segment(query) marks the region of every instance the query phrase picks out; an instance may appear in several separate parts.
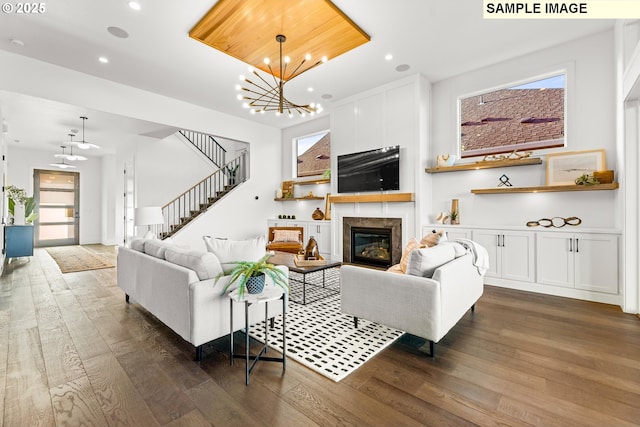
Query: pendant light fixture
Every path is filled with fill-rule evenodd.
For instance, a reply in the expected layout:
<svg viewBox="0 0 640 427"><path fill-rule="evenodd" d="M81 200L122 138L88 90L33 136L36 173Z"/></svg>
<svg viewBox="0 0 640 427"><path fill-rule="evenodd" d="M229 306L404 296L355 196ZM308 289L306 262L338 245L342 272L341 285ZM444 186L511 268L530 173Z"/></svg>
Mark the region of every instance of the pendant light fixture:
<svg viewBox="0 0 640 427"><path fill-rule="evenodd" d="M77 166L66 163L65 162L65 158L61 158L63 159L58 163L51 163L50 166L58 167L58 168L62 169L77 168L75 167ZM62 155L55 155L55 157L59 157ZM64 148L67 148L63 146L63 155L64 153Z"/></svg>
<svg viewBox="0 0 640 427"><path fill-rule="evenodd" d="M61 158L70 161L83 161L87 160L87 157L73 154L73 145L75 142L71 139L73 138L73 134L68 134L71 138L68 148L70 149L70 154L66 154L64 150L68 147L64 145L61 146L62 150L62 154L58 154L54 155L54 157Z"/></svg>
<svg viewBox="0 0 640 427"><path fill-rule="evenodd" d="M100 148L98 145L85 141L85 121L89 119L85 116L81 116L82 121L83 125L82 130L82 141L78 142L76 142L76 146L81 149L85 150L87 149L94 148L98 149Z"/></svg>

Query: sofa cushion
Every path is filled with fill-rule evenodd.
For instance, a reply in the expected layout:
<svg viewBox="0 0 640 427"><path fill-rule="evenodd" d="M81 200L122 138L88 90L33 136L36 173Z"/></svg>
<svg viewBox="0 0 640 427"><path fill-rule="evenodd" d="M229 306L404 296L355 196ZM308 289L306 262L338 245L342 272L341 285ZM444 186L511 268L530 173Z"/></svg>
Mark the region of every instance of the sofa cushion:
<svg viewBox="0 0 640 427"><path fill-rule="evenodd" d="M165 259L165 252L168 247L175 245L173 240L167 239L163 240L153 239L147 239L144 244L144 253L155 257L161 259Z"/></svg>
<svg viewBox="0 0 640 427"><path fill-rule="evenodd" d="M144 252L144 246L147 239L142 238L140 237L136 237L131 240L129 246L130 248L139 252Z"/></svg>
<svg viewBox="0 0 640 427"><path fill-rule="evenodd" d="M456 255L454 247L451 245L438 245L436 246L418 249L411 251L406 271L407 274L424 277L431 278L437 268L455 259Z"/></svg>
<svg viewBox="0 0 640 427"><path fill-rule="evenodd" d="M213 238L209 236L203 236L207 251L211 252L217 257L221 264L223 270L226 274L235 267L235 262L242 261L259 261L266 253L266 236L261 236L251 239L241 241Z"/></svg>
<svg viewBox="0 0 640 427"><path fill-rule="evenodd" d="M213 253L187 249L174 245L165 249L165 257L166 261L193 270L197 275L200 280L205 280L214 278L220 274L223 270L218 259Z"/></svg>

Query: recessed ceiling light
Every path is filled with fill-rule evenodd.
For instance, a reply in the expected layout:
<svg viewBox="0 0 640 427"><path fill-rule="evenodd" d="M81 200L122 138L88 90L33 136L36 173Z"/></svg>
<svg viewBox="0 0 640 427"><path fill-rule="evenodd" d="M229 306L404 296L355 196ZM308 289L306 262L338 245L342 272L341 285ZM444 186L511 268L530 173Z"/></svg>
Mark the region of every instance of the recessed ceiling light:
<svg viewBox="0 0 640 427"><path fill-rule="evenodd" d="M107 31L114 36L120 38L128 38L129 36L128 32L121 28L113 26L107 27Z"/></svg>
<svg viewBox="0 0 640 427"><path fill-rule="evenodd" d="M98 58L99 62L104 63L105 63L105 64L109 62L108 58L107 58L103 56L102 56Z"/></svg>
<svg viewBox="0 0 640 427"><path fill-rule="evenodd" d="M400 64L402 65L398 65L395 69L399 72L403 72L406 71L410 69L410 66L407 64Z"/></svg>
<svg viewBox="0 0 640 427"><path fill-rule="evenodd" d="M393 59L393 55L392 54L388 54L386 55L385 56L385 60L389 61Z"/></svg>
<svg viewBox="0 0 640 427"><path fill-rule="evenodd" d="M141 6L139 2L135 1L129 1L128 4L131 9L136 10L141 10Z"/></svg>
<svg viewBox="0 0 640 427"><path fill-rule="evenodd" d="M17 46L24 47L24 45L25 45L23 41L18 39L13 38L9 40L11 43Z"/></svg>
<svg viewBox="0 0 640 427"><path fill-rule="evenodd" d="M314 91L313 87L308 87L308 92L313 92Z"/></svg>
<svg viewBox="0 0 640 427"><path fill-rule="evenodd" d="M330 94L324 94L320 97L323 99L324 99L328 100L333 98L334 97Z"/></svg>

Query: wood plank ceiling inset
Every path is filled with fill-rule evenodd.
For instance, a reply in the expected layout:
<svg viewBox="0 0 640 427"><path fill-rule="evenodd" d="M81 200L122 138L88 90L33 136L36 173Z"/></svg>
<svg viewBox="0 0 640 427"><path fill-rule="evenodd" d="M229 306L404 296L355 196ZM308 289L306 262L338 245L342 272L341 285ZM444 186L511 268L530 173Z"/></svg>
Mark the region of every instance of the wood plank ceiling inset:
<svg viewBox="0 0 640 427"><path fill-rule="evenodd" d="M325 55L329 60L369 41L370 37L330 1L324 0L219 0L192 29L188 35L193 38L259 69L270 73L263 61L268 56L275 76L279 76L279 44L276 40L276 35L281 34L286 36L286 40L283 44L283 56L288 56L292 59L287 69L287 75L302 61L308 52L312 58L302 66L306 69L316 63Z"/></svg>

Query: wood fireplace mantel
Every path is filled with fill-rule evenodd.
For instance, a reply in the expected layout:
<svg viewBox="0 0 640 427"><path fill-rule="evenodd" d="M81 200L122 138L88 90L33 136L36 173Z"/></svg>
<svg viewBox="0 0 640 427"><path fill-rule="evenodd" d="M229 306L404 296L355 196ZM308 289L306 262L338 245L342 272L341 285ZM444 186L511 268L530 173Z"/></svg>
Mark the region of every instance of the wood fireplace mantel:
<svg viewBox="0 0 640 427"><path fill-rule="evenodd" d="M386 202L411 202L415 201L414 193L391 193L387 194L378 194L356 195L327 195L328 203L363 203Z"/></svg>

